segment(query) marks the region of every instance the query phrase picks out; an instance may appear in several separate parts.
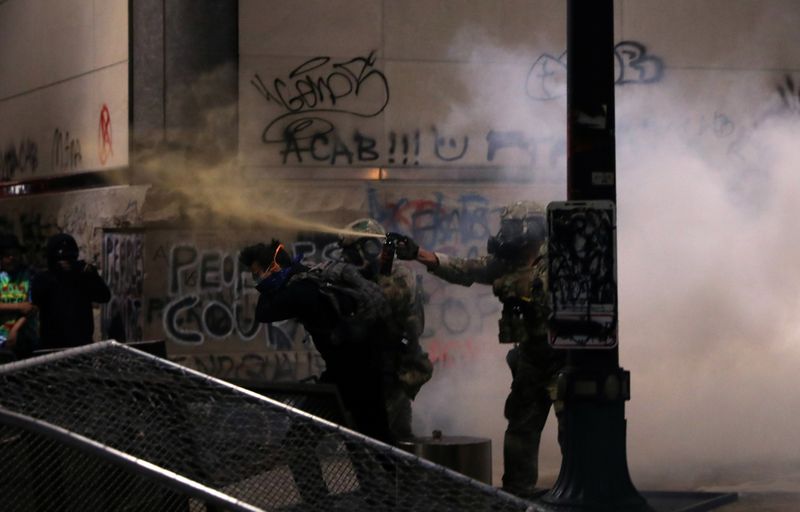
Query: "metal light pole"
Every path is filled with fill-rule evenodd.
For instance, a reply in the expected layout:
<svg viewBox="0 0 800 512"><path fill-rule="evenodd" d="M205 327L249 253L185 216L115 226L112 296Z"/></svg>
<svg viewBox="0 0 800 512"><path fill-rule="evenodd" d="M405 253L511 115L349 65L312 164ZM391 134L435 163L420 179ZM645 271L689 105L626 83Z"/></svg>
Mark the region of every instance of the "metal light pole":
<svg viewBox="0 0 800 512"><path fill-rule="evenodd" d="M563 459L560 473L555 486L538 501L538 511L648 511L652 509L634 487L629 476L626 457L626 423L623 404L629 399L629 373L619 367L618 349L615 343L612 348L582 349L567 349L567 363L558 380L557 403L562 408L559 419L562 438ZM614 59L613 0L567 0L567 115L568 135L567 201L616 200L615 177Z"/></svg>

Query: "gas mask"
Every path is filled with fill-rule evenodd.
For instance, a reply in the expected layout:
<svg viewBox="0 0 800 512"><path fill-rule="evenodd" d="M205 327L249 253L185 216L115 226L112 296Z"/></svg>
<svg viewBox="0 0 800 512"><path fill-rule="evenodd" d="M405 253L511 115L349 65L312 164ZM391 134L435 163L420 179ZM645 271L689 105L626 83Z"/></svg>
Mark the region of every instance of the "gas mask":
<svg viewBox="0 0 800 512"><path fill-rule="evenodd" d="M348 263L373 273L377 273L378 268L383 245L383 239L379 238L366 237L358 239L354 242L342 245L342 256Z"/></svg>
<svg viewBox="0 0 800 512"><path fill-rule="evenodd" d="M521 218L506 218L501 220L501 226L497 235L488 239L487 246L487 252L499 258L509 259L518 255L521 250L536 243L543 242L546 236L545 218L541 215L534 215Z"/></svg>
<svg viewBox="0 0 800 512"><path fill-rule="evenodd" d="M386 231L375 219L363 218L352 222L343 228L345 232L340 238L339 244L341 248L342 258L348 263L360 268L365 275L376 275L379 271L381 263L381 257ZM361 233L376 236L363 236Z"/></svg>

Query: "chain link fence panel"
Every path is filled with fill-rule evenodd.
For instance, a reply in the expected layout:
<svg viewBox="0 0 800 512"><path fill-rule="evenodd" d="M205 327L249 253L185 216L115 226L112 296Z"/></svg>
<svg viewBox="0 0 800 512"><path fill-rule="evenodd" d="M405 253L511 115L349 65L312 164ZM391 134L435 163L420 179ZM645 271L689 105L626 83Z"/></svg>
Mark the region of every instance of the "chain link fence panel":
<svg viewBox="0 0 800 512"><path fill-rule="evenodd" d="M0 366L0 484L0 511L54 510L79 511L144 510L216 511L225 510L303 511L308 510L343 511L525 511L532 504L494 488L274 400L112 341Z"/></svg>

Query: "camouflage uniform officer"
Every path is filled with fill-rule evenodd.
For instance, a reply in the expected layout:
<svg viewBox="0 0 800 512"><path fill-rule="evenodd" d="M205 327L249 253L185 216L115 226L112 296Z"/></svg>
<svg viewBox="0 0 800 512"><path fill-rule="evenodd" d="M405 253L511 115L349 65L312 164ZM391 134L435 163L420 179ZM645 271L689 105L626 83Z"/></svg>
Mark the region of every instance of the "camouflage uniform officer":
<svg viewBox="0 0 800 512"><path fill-rule="evenodd" d="M421 249L409 238L398 243L397 255L402 259L415 259L425 265L431 273L449 282L469 286L474 282L491 285L494 293L503 305L499 326L499 341L513 345L506 358L512 374L511 391L506 401L504 412L508 422L504 440L504 464L503 489L520 496L531 496L538 478L538 455L540 439L552 402L547 391L562 363L561 358L550 346L547 338L546 325L549 309L547 303L547 281L544 245L546 234L544 211L540 204L524 201L507 206L501 213L501 227L497 236L489 239L487 256L475 259L455 258Z"/></svg>
<svg viewBox="0 0 800 512"><path fill-rule="evenodd" d="M386 342L384 353L384 394L390 429L397 439L413 438L411 403L421 388L432 376L433 366L420 344L419 340L424 328L423 292L419 276L406 266L392 265L390 275L384 275L379 271L381 255L386 231L375 219L364 218L352 222L344 228L347 232L340 239L343 260L360 268L364 276L379 284L388 302L393 325L389 332L393 333Z"/></svg>

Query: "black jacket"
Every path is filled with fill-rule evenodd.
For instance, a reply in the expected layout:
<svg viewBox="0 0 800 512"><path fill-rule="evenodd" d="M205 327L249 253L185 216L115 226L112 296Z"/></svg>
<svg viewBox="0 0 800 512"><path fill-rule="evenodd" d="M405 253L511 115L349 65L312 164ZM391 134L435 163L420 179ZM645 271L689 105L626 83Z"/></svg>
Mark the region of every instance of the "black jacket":
<svg viewBox="0 0 800 512"><path fill-rule="evenodd" d="M260 294L256 309L256 319L260 322L268 323L293 318L300 322L312 338L315 346L324 360L327 367L321 377L321 381L336 384L344 404L353 416L356 429L364 434L389 443L393 442L383 401L381 361L378 346L379 333L373 327L361 342L343 342L334 332L343 320L341 315L351 315L357 306L347 295L336 296L337 307L333 306L330 293L337 294L335 289L323 291L320 282L310 279L291 279L291 275L308 270L303 265L296 265L279 285L262 281L257 287Z"/></svg>
<svg viewBox="0 0 800 512"><path fill-rule="evenodd" d="M31 285L32 301L39 309L41 334L39 347L43 349L71 347L91 343L93 339L94 325L92 303L104 303L109 301L111 296L109 289L94 267L88 266L83 261L78 261L76 267L69 272L52 268L35 276Z"/></svg>
<svg viewBox="0 0 800 512"><path fill-rule="evenodd" d="M307 280L294 280L288 279L287 282L273 289L266 290L263 282L256 287L260 293L256 308L256 320L263 323L270 323L293 318L299 322L311 336L315 346L328 365L337 360L342 351L333 346L331 334L340 321L329 297L322 293L317 283ZM307 267L296 265L291 274L307 271Z"/></svg>

